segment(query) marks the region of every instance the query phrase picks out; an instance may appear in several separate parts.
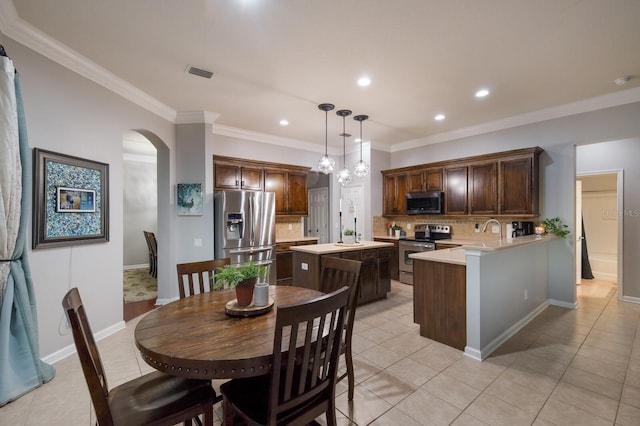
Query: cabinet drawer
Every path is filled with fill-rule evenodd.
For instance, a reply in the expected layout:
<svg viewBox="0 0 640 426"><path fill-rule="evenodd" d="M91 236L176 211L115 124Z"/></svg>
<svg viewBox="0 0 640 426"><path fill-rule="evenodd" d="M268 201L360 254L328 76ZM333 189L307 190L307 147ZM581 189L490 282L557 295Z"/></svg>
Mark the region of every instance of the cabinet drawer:
<svg viewBox="0 0 640 426"><path fill-rule="evenodd" d="M361 252L359 251L353 251L351 252L346 252L342 253L341 257L346 259L357 260L361 260Z"/></svg>
<svg viewBox="0 0 640 426"><path fill-rule="evenodd" d="M378 256L378 250L376 249L371 249L367 250L363 250L362 253L362 260L376 259Z"/></svg>
<svg viewBox="0 0 640 426"><path fill-rule="evenodd" d="M300 241L296 242L297 247L298 246L305 245L313 245L317 244L317 241L313 240L308 240L310 241Z"/></svg>
<svg viewBox="0 0 640 426"><path fill-rule="evenodd" d="M291 250L289 249L296 244L293 243L277 243L276 246L276 252Z"/></svg>

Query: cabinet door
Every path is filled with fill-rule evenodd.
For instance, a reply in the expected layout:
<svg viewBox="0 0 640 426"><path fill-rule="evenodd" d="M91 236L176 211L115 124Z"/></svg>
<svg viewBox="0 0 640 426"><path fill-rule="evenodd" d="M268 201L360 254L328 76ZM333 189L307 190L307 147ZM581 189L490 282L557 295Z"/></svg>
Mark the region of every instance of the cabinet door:
<svg viewBox="0 0 640 426"><path fill-rule="evenodd" d="M288 214L291 214L304 216L308 215L307 175L307 173L300 172L288 172L288 179L287 198L288 202Z"/></svg>
<svg viewBox="0 0 640 426"><path fill-rule="evenodd" d="M216 163L214 172L215 174L215 188L220 189L240 189L240 167L235 165Z"/></svg>
<svg viewBox="0 0 640 426"><path fill-rule="evenodd" d="M279 170L267 169L269 170L265 170L265 177L264 182L265 192L275 192L275 211L276 215L281 214L287 214L286 195L286 185L287 173Z"/></svg>
<svg viewBox="0 0 640 426"><path fill-rule="evenodd" d="M263 172L262 168L242 167L241 170L241 180L240 184L242 189L251 190L256 190L261 191L263 188Z"/></svg>
<svg viewBox="0 0 640 426"><path fill-rule="evenodd" d="M440 167L435 169L427 169L425 172L425 191L443 191L443 171Z"/></svg>
<svg viewBox="0 0 640 426"><path fill-rule="evenodd" d="M420 170L422 171L409 172L407 176L407 193L419 193L425 191L424 171Z"/></svg>
<svg viewBox="0 0 640 426"><path fill-rule="evenodd" d="M377 262L375 259L369 259L364 261L363 259L360 276L360 292L358 300L358 305L376 299L378 295Z"/></svg>
<svg viewBox="0 0 640 426"><path fill-rule="evenodd" d="M405 174L396 175L396 195L394 211L397 212L394 214L399 214L403 215L406 214L406 204L407 184L407 180L408 176Z"/></svg>
<svg viewBox="0 0 640 426"><path fill-rule="evenodd" d="M493 215L498 213L497 169L497 162L491 162L487 163L469 165L469 204L470 214Z"/></svg>
<svg viewBox="0 0 640 426"><path fill-rule="evenodd" d="M288 250L286 251L276 252L276 273L277 281L276 281L278 285L292 285L293 267L293 251Z"/></svg>
<svg viewBox="0 0 640 426"><path fill-rule="evenodd" d="M538 189L534 187L534 163L532 155L527 157L508 160L504 160L500 162L500 183L499 187L500 205L500 214L537 214L537 193Z"/></svg>
<svg viewBox="0 0 640 426"><path fill-rule="evenodd" d="M391 215L398 214L394 210L396 205L395 201L396 195L396 181L394 175L383 175L383 215Z"/></svg>
<svg viewBox="0 0 640 426"><path fill-rule="evenodd" d="M456 167L444 169L445 192L444 196L445 214L454 215L462 215L467 214L468 210L467 197L467 179L468 167Z"/></svg>

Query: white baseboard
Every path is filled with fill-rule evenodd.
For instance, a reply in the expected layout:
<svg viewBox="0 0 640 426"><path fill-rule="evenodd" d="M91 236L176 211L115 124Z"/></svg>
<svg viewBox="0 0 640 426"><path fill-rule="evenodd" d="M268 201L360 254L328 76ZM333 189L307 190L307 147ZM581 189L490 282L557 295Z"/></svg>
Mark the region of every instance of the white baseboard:
<svg viewBox="0 0 640 426"><path fill-rule="evenodd" d="M48 364L54 364L59 361L77 352L75 344L71 344L57 351L42 358L42 361ZM94 334L94 340L99 341L116 333L126 328L126 323L123 321L121 321Z"/></svg>
<svg viewBox="0 0 640 426"><path fill-rule="evenodd" d="M161 306L170 303L179 299L179 297L174 297L176 298L164 299L157 299L155 305L157 306Z"/></svg>
<svg viewBox="0 0 640 426"><path fill-rule="evenodd" d="M623 296L621 300L625 302L640 304L640 298L636 297L628 296Z"/></svg>
<svg viewBox="0 0 640 426"><path fill-rule="evenodd" d="M553 299L549 299L550 306L551 305L569 309L576 309L579 307L579 303L577 301L573 303Z"/></svg>
<svg viewBox="0 0 640 426"><path fill-rule="evenodd" d="M145 269L149 269L149 264L141 264L137 265L127 265L123 267L123 270L128 270Z"/></svg>

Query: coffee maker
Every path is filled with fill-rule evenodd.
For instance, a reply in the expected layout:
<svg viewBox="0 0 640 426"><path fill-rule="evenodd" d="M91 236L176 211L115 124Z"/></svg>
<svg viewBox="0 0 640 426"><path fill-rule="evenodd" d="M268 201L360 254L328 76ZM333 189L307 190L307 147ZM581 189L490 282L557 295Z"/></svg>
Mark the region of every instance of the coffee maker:
<svg viewBox="0 0 640 426"><path fill-rule="evenodd" d="M532 235L534 232L534 222L530 221L513 221L512 226L513 230L512 237L518 237L528 235Z"/></svg>

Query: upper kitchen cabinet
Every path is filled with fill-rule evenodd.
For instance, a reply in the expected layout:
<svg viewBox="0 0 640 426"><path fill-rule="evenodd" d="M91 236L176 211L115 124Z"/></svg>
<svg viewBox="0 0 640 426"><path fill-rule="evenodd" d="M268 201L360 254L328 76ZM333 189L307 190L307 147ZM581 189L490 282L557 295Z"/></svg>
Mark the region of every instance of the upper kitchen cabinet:
<svg viewBox="0 0 640 426"><path fill-rule="evenodd" d="M214 189L256 190L276 193L276 215L304 216L308 215L308 190L307 179L310 168L306 167L276 163L264 162L229 157L213 156L214 164Z"/></svg>
<svg viewBox="0 0 640 426"><path fill-rule="evenodd" d="M263 171L262 166L258 164L254 165L243 162L220 160L214 159L214 185L215 189L255 190L259 191L263 190Z"/></svg>
<svg viewBox="0 0 640 426"><path fill-rule="evenodd" d="M443 191L443 173L442 168L432 168L428 169L424 169L407 172L407 193L417 193L429 191Z"/></svg>
<svg viewBox="0 0 640 426"><path fill-rule="evenodd" d="M444 168L444 196L445 214L452 215L464 215L468 213L468 197L467 190L468 166L451 166Z"/></svg>
<svg viewBox="0 0 640 426"><path fill-rule="evenodd" d="M493 161L492 162L473 164L469 165L469 188L468 192L469 202L469 213L473 215L493 215L498 214L498 171L497 162Z"/></svg>
<svg viewBox="0 0 640 426"><path fill-rule="evenodd" d="M289 215L304 216L308 215L308 198L307 194L308 190L307 184L308 168L292 169L271 169L265 168L264 173L265 191L276 193L276 215Z"/></svg>
<svg viewBox="0 0 640 426"><path fill-rule="evenodd" d="M383 170L383 215L402 215L406 214L406 207L407 181L408 177L407 173L396 173L388 174Z"/></svg>
<svg viewBox="0 0 640 426"><path fill-rule="evenodd" d="M499 183L498 183L500 206L500 214L507 215L511 215L530 214L537 215L539 206L539 157L542 151L539 147L519 155L502 159L499 162Z"/></svg>

